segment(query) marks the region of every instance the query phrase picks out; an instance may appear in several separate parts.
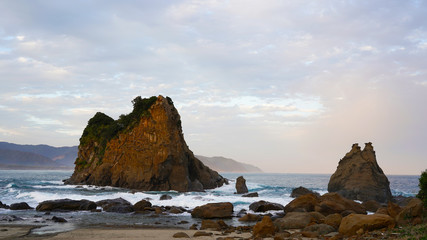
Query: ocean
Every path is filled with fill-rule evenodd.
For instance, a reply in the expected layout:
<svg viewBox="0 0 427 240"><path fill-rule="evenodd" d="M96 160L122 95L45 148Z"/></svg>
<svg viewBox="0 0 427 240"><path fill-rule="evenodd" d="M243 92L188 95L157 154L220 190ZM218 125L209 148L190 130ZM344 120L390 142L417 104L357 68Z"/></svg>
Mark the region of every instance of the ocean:
<svg viewBox="0 0 427 240"><path fill-rule="evenodd" d="M290 195L293 188L303 186L322 194L326 193L330 174L299 174L247 173L222 173L221 175L230 180L230 184L204 192L181 193L174 191L146 192L137 192L126 189L110 187L64 185L62 180L71 177L72 171L20 170L0 170L0 202L9 205L13 203L26 202L34 209L41 201L67 198L76 200L85 199L95 201L122 197L133 204L143 199L148 199L153 205L162 206L179 206L190 210L198 206L213 202L232 202L235 214L244 209L248 210L251 203L261 200L287 205L292 199ZM24 210L14 211L0 208L0 224L32 224L41 226L32 231L37 234L51 233L70 230L80 226L96 225L115 226L138 226L145 227L150 226L187 228L198 221L191 218L190 213L160 215L156 214L148 216L143 214L137 214L131 213L127 214L100 212L53 212L49 215L33 210ZM414 196L419 192L418 176L389 175L390 186L393 195ZM258 192L259 198L248 198L235 194L235 179L239 176L244 176L249 192ZM54 223L49 220L53 215L67 219L67 223ZM19 221L9 222L4 219L12 215L23 219ZM235 226L242 224L234 218L225 221ZM169 200L160 200L160 196L165 193L173 197Z"/></svg>

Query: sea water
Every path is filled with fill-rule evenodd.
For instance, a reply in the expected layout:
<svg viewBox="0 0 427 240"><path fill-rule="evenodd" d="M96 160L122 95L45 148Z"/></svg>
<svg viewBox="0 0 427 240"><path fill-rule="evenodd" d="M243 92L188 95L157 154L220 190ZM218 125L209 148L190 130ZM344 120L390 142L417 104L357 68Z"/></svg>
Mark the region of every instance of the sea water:
<svg viewBox="0 0 427 240"><path fill-rule="evenodd" d="M251 203L262 200L286 205L292 200L290 196L292 189L297 187L302 186L322 194L326 193L330 174L294 174L252 173L222 173L221 175L229 179L230 184L204 192L198 192L182 193L174 191L138 192L127 189L111 187L101 187L86 185L79 186L75 185L64 185L62 180L71 177L72 171L20 170L0 170L0 202L9 205L13 203L26 202L34 208L42 201L68 198L77 200L84 199L95 201L107 199L122 198L133 204L143 199L148 199L153 205L162 206L178 206L190 210L198 206L214 202L232 202L235 214L244 209L248 210ZM56 212L50 214L67 219L67 224L54 223L48 219L52 218L34 210L28 210L14 211L0 208L0 225L8 222L1 221L2 217L14 215L23 219L12 224L32 224L44 226L35 230L34 233L48 233L73 229L78 226L97 225L101 224L114 226L123 225L143 226L176 227L188 228L191 224L196 223L189 213L160 215L126 214L99 212ZM418 176L404 176L390 175L388 177L393 195L414 196L418 193ZM249 198L235 194L235 179L242 174L245 178L249 192L258 192L259 197ZM165 193L173 197L169 200L160 200L160 196ZM233 219L225 222L235 225L242 224ZM184 219L187 223L182 224Z"/></svg>

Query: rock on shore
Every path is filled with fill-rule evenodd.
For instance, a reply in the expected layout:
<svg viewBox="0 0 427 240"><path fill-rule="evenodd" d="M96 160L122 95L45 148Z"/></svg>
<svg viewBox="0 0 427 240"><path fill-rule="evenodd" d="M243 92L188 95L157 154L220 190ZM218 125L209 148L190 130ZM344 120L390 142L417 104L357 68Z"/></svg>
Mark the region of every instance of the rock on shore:
<svg viewBox="0 0 427 240"><path fill-rule="evenodd" d="M68 184L83 184L103 186L111 186L150 191L170 190L183 191L200 191L220 187L226 180L216 172L210 169L197 159L189 149L183 137L180 117L170 98L160 96L146 99L139 97L133 99L134 109L129 115L121 115L119 119L115 120L102 113L98 113L90 120L80 139L79 151L74 172L70 179L64 181Z"/></svg>
<svg viewBox="0 0 427 240"><path fill-rule="evenodd" d="M339 162L337 169L330 179L328 186L328 192L336 192L349 199L364 201L373 200L383 203L390 201L392 197L387 177L377 163L375 152L371 142L365 144L365 147L362 152L358 144L353 144L351 151L346 154Z"/></svg>

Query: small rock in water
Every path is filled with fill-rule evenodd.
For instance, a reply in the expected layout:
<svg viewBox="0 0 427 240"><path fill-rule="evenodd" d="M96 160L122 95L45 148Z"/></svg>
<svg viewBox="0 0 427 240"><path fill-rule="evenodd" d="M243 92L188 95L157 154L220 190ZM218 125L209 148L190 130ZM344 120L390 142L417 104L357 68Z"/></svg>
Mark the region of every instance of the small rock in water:
<svg viewBox="0 0 427 240"><path fill-rule="evenodd" d="M160 200L169 200L173 198L169 195L165 194L164 194L162 196L161 194Z"/></svg>
<svg viewBox="0 0 427 240"><path fill-rule="evenodd" d="M244 197L259 197L258 193L256 192L252 193L249 193L241 196Z"/></svg>
<svg viewBox="0 0 427 240"><path fill-rule="evenodd" d="M68 221L64 219L65 218L53 216L52 219L54 222L64 223Z"/></svg>

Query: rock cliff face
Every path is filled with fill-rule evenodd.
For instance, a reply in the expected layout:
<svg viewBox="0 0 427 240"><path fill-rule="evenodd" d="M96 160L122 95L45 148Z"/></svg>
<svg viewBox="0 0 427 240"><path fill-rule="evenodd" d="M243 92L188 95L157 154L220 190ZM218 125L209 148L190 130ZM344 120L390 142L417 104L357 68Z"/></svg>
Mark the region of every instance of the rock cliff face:
<svg viewBox="0 0 427 240"><path fill-rule="evenodd" d="M68 184L86 184L102 186L111 186L150 191L166 190L189 191L201 191L218 187L224 183L225 179L216 172L211 170L198 160L189 149L185 142L182 132L180 117L170 98L161 96L147 99L135 98L133 102L134 106L133 112L128 115L122 115L118 120L114 120L102 113L98 113L90 120L80 140L79 150L74 173L70 178L64 181Z"/></svg>
<svg viewBox="0 0 427 240"><path fill-rule="evenodd" d="M379 202L385 202L390 201L392 197L389 185L389 181L377 163L375 153L371 142L365 144L365 147L362 152L358 144L353 144L351 151L346 154L344 158L340 160L339 164L335 173L331 177L328 186L328 192L336 192L349 199L365 201L371 200L375 200Z"/></svg>

